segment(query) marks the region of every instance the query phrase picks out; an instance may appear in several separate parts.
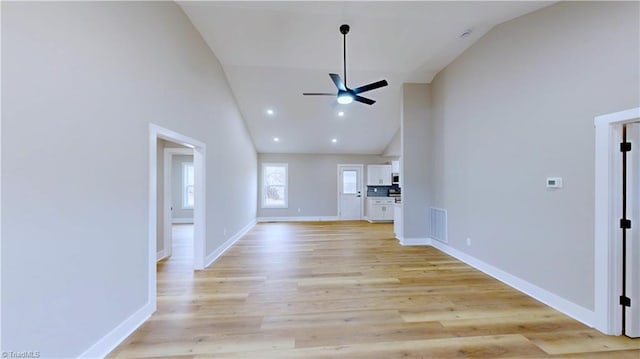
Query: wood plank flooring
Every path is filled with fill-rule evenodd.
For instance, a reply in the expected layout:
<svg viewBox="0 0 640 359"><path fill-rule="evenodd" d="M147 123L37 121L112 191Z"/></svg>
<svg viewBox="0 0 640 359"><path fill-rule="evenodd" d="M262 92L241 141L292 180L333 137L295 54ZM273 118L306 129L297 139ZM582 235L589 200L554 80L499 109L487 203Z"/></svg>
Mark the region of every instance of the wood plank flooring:
<svg viewBox="0 0 640 359"><path fill-rule="evenodd" d="M360 222L321 222L317 223L263 223L256 226L206 270L193 273L189 232L191 226L175 226L174 256L158 264L158 312L110 354L109 358L355 358L625 358L640 359L640 340L603 335L431 247L401 247L393 237L391 225Z"/></svg>

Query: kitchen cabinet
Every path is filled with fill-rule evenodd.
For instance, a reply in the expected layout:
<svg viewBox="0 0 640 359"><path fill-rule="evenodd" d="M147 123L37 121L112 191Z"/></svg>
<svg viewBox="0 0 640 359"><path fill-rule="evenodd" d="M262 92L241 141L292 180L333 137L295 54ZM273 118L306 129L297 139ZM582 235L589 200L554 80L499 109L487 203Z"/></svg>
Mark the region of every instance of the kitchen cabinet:
<svg viewBox="0 0 640 359"><path fill-rule="evenodd" d="M367 165L367 185L378 186L391 186L391 181L392 165Z"/></svg>
<svg viewBox="0 0 640 359"><path fill-rule="evenodd" d="M403 227L402 218L402 205L400 204L395 204L393 213L394 217L394 232L396 239L402 241L403 237L403 230L402 225Z"/></svg>
<svg viewBox="0 0 640 359"><path fill-rule="evenodd" d="M392 222L394 218L394 211L395 199L386 197L369 197L367 201L368 201L367 211L368 217L368 222Z"/></svg>

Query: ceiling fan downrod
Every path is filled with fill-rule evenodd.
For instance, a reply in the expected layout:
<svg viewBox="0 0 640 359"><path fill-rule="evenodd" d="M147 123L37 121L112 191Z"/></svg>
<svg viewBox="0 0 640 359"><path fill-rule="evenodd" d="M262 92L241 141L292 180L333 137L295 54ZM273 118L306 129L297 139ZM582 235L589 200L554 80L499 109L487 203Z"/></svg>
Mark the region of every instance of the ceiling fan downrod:
<svg viewBox="0 0 640 359"><path fill-rule="evenodd" d="M343 34L343 66L344 82L345 88L347 85L346 64L346 35L349 33L350 27L348 24L342 24L339 29L341 34Z"/></svg>

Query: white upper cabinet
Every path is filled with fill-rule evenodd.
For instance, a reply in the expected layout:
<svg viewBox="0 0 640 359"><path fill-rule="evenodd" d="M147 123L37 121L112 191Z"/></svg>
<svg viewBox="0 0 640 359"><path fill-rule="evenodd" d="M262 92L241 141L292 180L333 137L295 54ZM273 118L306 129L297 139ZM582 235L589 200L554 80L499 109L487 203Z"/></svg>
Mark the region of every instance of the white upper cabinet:
<svg viewBox="0 0 640 359"><path fill-rule="evenodd" d="M391 177L392 169L392 165L367 165L367 185L382 186L390 186L392 178Z"/></svg>

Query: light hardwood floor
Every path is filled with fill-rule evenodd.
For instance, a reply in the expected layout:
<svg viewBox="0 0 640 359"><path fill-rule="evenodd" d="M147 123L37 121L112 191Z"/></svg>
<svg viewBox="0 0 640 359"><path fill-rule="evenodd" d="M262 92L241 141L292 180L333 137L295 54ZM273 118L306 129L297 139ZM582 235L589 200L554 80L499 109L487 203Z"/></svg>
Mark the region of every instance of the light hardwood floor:
<svg viewBox="0 0 640 359"><path fill-rule="evenodd" d="M619 358L640 359L640 340L603 335L431 247L401 247L393 237L391 225L360 222L323 222L319 223L259 223L209 268L195 273L191 272L192 250L188 241L190 226L176 226L176 246L173 257L158 264L158 311L140 328L110 354L111 358L357 358Z"/></svg>

